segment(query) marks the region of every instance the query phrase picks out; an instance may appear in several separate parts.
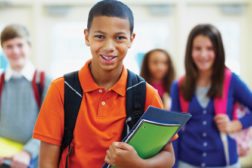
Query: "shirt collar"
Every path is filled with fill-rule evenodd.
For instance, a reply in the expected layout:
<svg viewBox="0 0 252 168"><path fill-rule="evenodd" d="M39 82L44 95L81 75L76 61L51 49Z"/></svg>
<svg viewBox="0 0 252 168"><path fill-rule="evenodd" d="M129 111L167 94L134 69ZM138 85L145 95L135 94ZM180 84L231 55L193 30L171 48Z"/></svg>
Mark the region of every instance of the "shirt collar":
<svg viewBox="0 0 252 168"><path fill-rule="evenodd" d="M23 69L19 72L16 71L12 69L11 69L10 65L7 69L5 75L5 81L8 81L11 77L15 78L19 78L24 77L29 81L32 81L35 70L35 68L30 61L27 61Z"/></svg>
<svg viewBox="0 0 252 168"><path fill-rule="evenodd" d="M80 82L84 92L90 92L99 89L103 88L99 86L95 83L95 82L92 76L89 68L89 64L90 64L92 60L88 60L85 65L81 68L79 72L79 76ZM121 75L119 79L115 84L110 90L112 90L122 96L125 96L126 92L127 78L128 74L127 71L123 65L123 69Z"/></svg>

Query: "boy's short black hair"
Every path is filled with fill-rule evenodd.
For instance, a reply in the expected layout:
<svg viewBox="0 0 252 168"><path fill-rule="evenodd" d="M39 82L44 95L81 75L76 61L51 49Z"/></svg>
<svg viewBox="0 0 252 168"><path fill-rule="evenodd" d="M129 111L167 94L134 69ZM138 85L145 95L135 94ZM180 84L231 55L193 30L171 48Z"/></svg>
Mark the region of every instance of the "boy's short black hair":
<svg viewBox="0 0 252 168"><path fill-rule="evenodd" d="M88 31L89 31L94 17L97 16L106 16L113 17L126 18L129 20L130 26L130 30L131 34L133 33L134 25L134 19L133 14L131 10L128 6L121 2L116 0L102 0L94 5L91 9L89 13L87 27Z"/></svg>

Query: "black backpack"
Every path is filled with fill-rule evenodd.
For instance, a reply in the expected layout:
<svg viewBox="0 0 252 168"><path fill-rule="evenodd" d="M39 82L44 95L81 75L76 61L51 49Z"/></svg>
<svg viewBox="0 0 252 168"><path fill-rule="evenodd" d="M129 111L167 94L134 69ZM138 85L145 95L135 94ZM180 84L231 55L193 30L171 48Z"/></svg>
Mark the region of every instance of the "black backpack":
<svg viewBox="0 0 252 168"><path fill-rule="evenodd" d="M64 133L61 146L59 159L60 161L63 150L68 147L69 151L66 158L66 168L68 167L68 159L73 149L70 145L72 141L73 137L73 133L80 106L82 99L83 92L80 83L78 75L78 71L76 71L71 73L64 75L64 103ZM122 139L127 135L132 128L142 115L144 113L146 93L146 83L144 79L132 72L128 70L127 86L126 95L126 118L122 134Z"/></svg>

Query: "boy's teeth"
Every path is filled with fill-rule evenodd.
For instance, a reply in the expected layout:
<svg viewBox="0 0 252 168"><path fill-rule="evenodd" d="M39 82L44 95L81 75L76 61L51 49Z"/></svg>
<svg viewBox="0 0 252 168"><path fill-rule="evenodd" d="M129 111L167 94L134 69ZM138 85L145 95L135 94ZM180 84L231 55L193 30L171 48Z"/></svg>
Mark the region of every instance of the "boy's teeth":
<svg viewBox="0 0 252 168"><path fill-rule="evenodd" d="M107 57L103 55L104 58L108 60L110 60L114 58L112 57Z"/></svg>

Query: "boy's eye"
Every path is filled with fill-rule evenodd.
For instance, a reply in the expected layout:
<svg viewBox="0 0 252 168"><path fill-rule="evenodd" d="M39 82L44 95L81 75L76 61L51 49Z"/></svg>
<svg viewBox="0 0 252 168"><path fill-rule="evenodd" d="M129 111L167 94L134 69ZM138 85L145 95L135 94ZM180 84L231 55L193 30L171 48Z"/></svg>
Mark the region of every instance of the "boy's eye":
<svg viewBox="0 0 252 168"><path fill-rule="evenodd" d="M116 40L122 40L127 39L123 36L118 36L117 35Z"/></svg>
<svg viewBox="0 0 252 168"><path fill-rule="evenodd" d="M20 48L23 47L23 44L19 43L21 44L18 44L19 49Z"/></svg>
<svg viewBox="0 0 252 168"><path fill-rule="evenodd" d="M95 35L95 38L99 39L103 39L105 37L102 35Z"/></svg>
<svg viewBox="0 0 252 168"><path fill-rule="evenodd" d="M11 45L7 45L6 47L7 49L11 49L13 47Z"/></svg>

